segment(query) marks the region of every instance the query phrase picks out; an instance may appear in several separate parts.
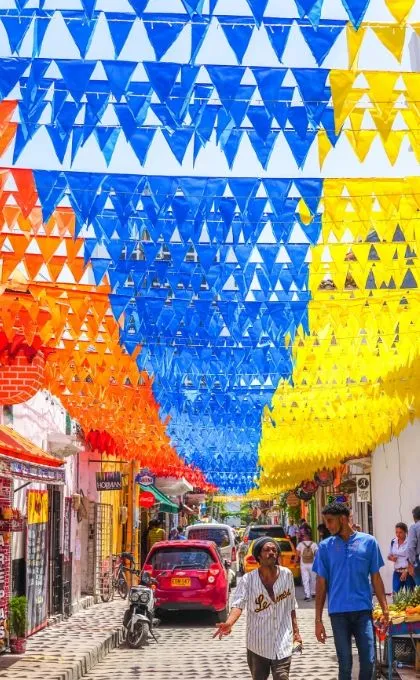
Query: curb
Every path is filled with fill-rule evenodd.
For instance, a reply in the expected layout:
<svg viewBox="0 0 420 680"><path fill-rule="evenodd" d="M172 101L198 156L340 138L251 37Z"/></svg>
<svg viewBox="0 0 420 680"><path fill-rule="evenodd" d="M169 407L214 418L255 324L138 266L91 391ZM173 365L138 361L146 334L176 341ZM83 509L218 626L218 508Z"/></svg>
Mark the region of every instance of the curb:
<svg viewBox="0 0 420 680"><path fill-rule="evenodd" d="M9 680L73 680L79 680L85 676L113 650L123 642L122 615L115 602L109 605L101 605L93 608L94 612L90 619L90 612L85 611L51 627L48 627L28 640L28 647L25 655L3 655L0 659L0 677Z"/></svg>

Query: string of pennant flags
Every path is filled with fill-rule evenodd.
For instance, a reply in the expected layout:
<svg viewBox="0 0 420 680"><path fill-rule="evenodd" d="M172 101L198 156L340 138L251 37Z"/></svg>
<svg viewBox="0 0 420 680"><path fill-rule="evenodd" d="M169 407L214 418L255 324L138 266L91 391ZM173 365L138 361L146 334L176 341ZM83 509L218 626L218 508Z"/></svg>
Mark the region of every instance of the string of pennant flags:
<svg viewBox="0 0 420 680"><path fill-rule="evenodd" d="M129 0L106 12L97 0L81 0L59 10L18 0L14 9L0 10L1 53L0 58L0 287L1 362L12 356L17 340L30 357L41 350L46 358L45 385L81 425L92 447L114 456L137 459L157 474L185 476L197 487L229 494L277 494L350 455L362 455L400 430L418 415L418 266L420 187L416 174L397 179L419 160L419 74L410 69L410 42L418 39L419 23L413 0L384 0L382 13L371 12L370 0L341 0L332 18L321 0L292 0L288 17L275 16L268 0L244 0L231 17L217 0L179 0L157 14L147 0ZM364 164L378 157L384 178L372 177ZM337 178L347 166L352 179L329 179L322 174L327 166ZM384 54L391 68L381 71Z"/></svg>

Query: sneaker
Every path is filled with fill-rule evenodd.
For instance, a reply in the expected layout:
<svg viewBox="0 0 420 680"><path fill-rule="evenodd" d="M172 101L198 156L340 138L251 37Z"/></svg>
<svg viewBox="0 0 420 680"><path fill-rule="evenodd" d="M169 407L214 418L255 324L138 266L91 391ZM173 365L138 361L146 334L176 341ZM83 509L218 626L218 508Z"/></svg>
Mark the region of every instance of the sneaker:
<svg viewBox="0 0 420 680"><path fill-rule="evenodd" d="M309 601L312 599L310 597L306 597L305 596L304 601Z"/></svg>

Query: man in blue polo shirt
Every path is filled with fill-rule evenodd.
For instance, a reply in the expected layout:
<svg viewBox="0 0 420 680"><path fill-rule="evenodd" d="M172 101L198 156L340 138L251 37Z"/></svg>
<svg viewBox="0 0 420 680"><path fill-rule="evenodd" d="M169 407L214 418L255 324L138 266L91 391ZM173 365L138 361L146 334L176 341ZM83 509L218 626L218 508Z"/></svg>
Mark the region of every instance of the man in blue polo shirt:
<svg viewBox="0 0 420 680"><path fill-rule="evenodd" d="M325 507L322 514L331 536L320 543L313 568L317 575L315 632L318 642L325 643L326 633L322 620L323 608L328 593L328 607L339 665L339 680L352 680L352 636L354 636L359 654L360 668L359 680L371 680L373 676L375 651L372 615L372 586L383 612L383 623L388 624L389 616L384 586L379 570L384 564L377 541L372 535L354 531L349 522L350 512L346 505L336 502Z"/></svg>

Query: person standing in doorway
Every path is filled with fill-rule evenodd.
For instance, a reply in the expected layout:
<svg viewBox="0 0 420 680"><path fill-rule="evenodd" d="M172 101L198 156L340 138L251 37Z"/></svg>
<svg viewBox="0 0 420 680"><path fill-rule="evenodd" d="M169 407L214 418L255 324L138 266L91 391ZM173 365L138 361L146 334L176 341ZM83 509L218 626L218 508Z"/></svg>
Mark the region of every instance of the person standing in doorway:
<svg viewBox="0 0 420 680"><path fill-rule="evenodd" d="M161 519L156 519L151 521L149 525L148 537L148 550L150 550L154 544L160 541L166 541L166 534L163 528L163 523Z"/></svg>
<svg viewBox="0 0 420 680"><path fill-rule="evenodd" d="M416 506L412 512L414 523L410 527L408 533L408 558L409 564L408 569L409 575L413 577L416 585L420 586L420 506Z"/></svg>
<svg viewBox="0 0 420 680"><path fill-rule="evenodd" d="M278 565L280 551L278 543L269 537L263 537L255 541L253 548L253 555L260 567L245 575L240 581L234 596L230 613L226 623L220 623L214 636L220 639L230 634L233 626L240 617L244 609L248 606L247 625L247 651L248 663L253 680L267 680L271 672L274 680L289 680L292 653L294 644L302 645L295 611L297 607L295 596L294 579L290 570Z"/></svg>
<svg viewBox="0 0 420 680"><path fill-rule="evenodd" d="M401 522L396 524L395 531L396 536L392 539L388 559L394 563L393 584L393 592L397 594L402 588L413 589L415 586L415 582L408 572L408 542L407 538L408 528L406 524Z"/></svg>
<svg viewBox="0 0 420 680"><path fill-rule="evenodd" d="M352 680L352 637L354 636L358 652L360 665L359 680L372 680L374 667L375 651L374 631L372 617L372 586L383 612L382 623L388 625L389 615L384 586L379 570L384 564L377 541L372 535L353 531L349 521L349 510L345 504L336 502L325 507L322 514L331 536L319 544L314 564L314 570L317 574L315 633L317 640L321 643L325 643L326 633L322 618L326 598L328 594L328 606L339 665L339 673L338 680Z"/></svg>
<svg viewBox="0 0 420 680"><path fill-rule="evenodd" d="M303 539L297 546L296 550L299 556L302 580L305 596L304 598L306 602L312 598L310 597L315 597L316 579L316 575L313 570L314 560L318 547L316 543L311 540L311 536L308 532L304 532Z"/></svg>

